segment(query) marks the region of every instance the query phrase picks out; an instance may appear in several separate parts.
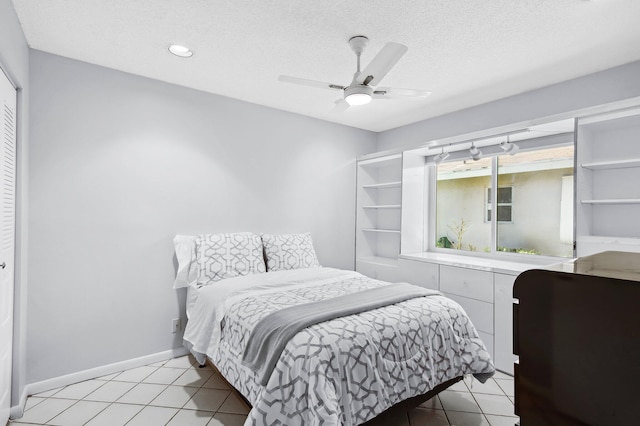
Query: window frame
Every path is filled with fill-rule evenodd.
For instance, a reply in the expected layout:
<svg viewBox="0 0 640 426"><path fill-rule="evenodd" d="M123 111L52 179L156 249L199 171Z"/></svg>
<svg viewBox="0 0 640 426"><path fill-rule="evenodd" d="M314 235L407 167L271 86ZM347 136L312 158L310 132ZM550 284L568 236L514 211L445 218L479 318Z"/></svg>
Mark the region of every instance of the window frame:
<svg viewBox="0 0 640 426"><path fill-rule="evenodd" d="M485 187L485 211L484 222L487 223L491 222L492 219L487 219L488 213L494 210L492 207L494 204L496 207L495 211L497 216L498 207L502 207L507 206L511 207L510 218L509 220L503 220L497 219L497 221L503 224L513 223L513 185L504 185L497 188L498 190L503 189L510 189L511 202L507 203L499 203L493 204L492 201L494 200L489 200L489 195L487 194L491 191L492 187Z"/></svg>
<svg viewBox="0 0 640 426"><path fill-rule="evenodd" d="M491 224L491 252L471 251L438 247L434 237L436 233L437 201L437 165L432 162L425 162L428 194L426 198L427 206L425 206L425 246L426 251L430 252L460 256L478 257L492 259L498 259L527 262L536 261L566 261L567 258L548 255L537 255L497 251L498 221L492 217ZM569 142L534 143L527 141L518 141L517 143L521 148L519 152L529 152L573 145L574 149L573 166L574 183L576 178L576 146L574 133L573 140ZM485 158L491 157L491 188L498 188L498 157L505 154L499 149L485 154ZM466 156L451 156L445 163L464 160ZM573 225L574 233L573 257L575 257L575 238L576 209L574 209ZM497 206L497 191L491 191L492 205ZM576 198L576 189L574 185L574 205ZM513 223L513 214L511 222L499 222L503 224ZM486 210L483 216L486 220ZM513 206L513 191L512 194L512 202Z"/></svg>

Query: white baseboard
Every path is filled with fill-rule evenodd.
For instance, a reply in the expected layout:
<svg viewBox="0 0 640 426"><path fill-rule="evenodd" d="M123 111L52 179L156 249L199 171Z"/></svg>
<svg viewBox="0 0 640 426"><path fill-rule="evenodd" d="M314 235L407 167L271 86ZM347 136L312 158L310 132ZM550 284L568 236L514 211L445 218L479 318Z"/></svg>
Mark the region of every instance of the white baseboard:
<svg viewBox="0 0 640 426"><path fill-rule="evenodd" d="M11 407L11 418L14 419L23 416L24 407L28 395L32 395L83 381L150 364L189 354L187 348L181 347L170 350L144 356L98 367L73 373L66 375L28 384L26 385L18 405Z"/></svg>
<svg viewBox="0 0 640 426"><path fill-rule="evenodd" d="M9 419L10 411L9 409L0 409L0 425L4 424L8 424L7 423Z"/></svg>
<svg viewBox="0 0 640 426"><path fill-rule="evenodd" d="M12 406L10 409L10 419L16 419L22 417L24 413L24 409L28 395L27 390L27 386L25 386L22 391L17 405Z"/></svg>

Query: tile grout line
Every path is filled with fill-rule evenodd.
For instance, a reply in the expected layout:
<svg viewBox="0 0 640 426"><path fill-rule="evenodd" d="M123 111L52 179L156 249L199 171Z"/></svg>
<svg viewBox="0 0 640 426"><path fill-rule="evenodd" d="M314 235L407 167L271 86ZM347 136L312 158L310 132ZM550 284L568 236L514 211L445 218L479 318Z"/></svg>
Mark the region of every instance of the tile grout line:
<svg viewBox="0 0 640 426"><path fill-rule="evenodd" d="M486 418L487 412L486 414L476 398L475 394L471 390L468 386L467 387L469 388L469 392L473 398L475 402L479 408L483 417L486 421L486 422L490 424L490 423L487 417ZM505 396L511 403L511 401L504 391L496 381L496 384L503 394L502 396ZM494 380L495 382L495 379L491 378L487 379L490 380Z"/></svg>
<svg viewBox="0 0 640 426"><path fill-rule="evenodd" d="M172 386L176 381L190 370L193 366L192 364L189 368L175 367L167 367L166 364L168 361L157 367L153 372L152 372L140 380L137 384L119 398L121 398L132 390L138 385L143 383L143 381L162 368L166 368L179 369L184 370L181 374L168 384L161 384L165 386L163 390L161 391L155 396L147 404L143 405L143 408L130 419L125 423L125 425L130 423L134 419L147 407L157 407L173 409L177 410L175 414L165 423L165 425L169 423L183 408L193 396L192 394L189 399L183 403L181 407L176 408L176 407L159 406L149 405L164 392ZM149 384L159 384L157 383L146 383ZM183 387L190 387L185 385ZM197 391L193 393L195 394Z"/></svg>
<svg viewBox="0 0 640 426"><path fill-rule="evenodd" d="M108 409L114 403L108 403L106 407L105 406L103 410L101 410L88 420L87 421L83 423L83 426L89 423L90 422L104 411Z"/></svg>
<svg viewBox="0 0 640 426"><path fill-rule="evenodd" d="M183 410L187 410L184 407L200 390L205 389L204 386L216 372L213 372L207 379L203 381L201 385L197 387L193 386L182 385L181 387L193 387L197 389L182 405L181 407L177 409L176 413L165 423L165 426L169 424L173 418L174 418ZM186 369L184 374L191 369L197 372L198 366L192 363L190 367ZM211 418L207 424L208 425L211 420L218 411L214 411ZM222 406L230 394L226 398L221 405ZM179 379L176 378L173 383ZM174 406L169 408L175 408ZM205 369L204 371L209 371ZM170 384L167 388L171 386ZM193 411L198 411L197 409Z"/></svg>
<svg viewBox="0 0 640 426"><path fill-rule="evenodd" d="M128 370L123 370L107 380L102 380L98 378L90 379L85 381L98 381L103 382L96 388L80 399L55 396L73 384L60 388L54 393L44 398L32 395L42 400L29 409L32 409L48 399L59 400L63 399L73 401L71 405L55 415L43 424L48 424L55 418L71 409L81 401L90 402L107 403L107 405L82 424L86 425L114 404L133 405L141 408L124 424L130 424L146 407L172 409L177 411L163 424L169 424L181 411L203 411L211 415L209 422L218 414L227 414L237 416L247 416L247 413L233 412L223 412L219 410L231 397L232 392L226 387L222 389L217 387L211 388L205 388L206 383L218 373L214 370L206 369L210 374L203 373L202 379L195 379L193 383L202 380L200 384L195 386L189 383L179 385L175 383L192 370L199 373L198 366L192 363L186 369L182 366L166 366L167 361L161 365L146 365L155 369L136 382L122 381L116 380L120 375ZM202 389L228 392L216 410L205 410L197 408L184 408ZM133 386L114 401L93 401L84 399L110 382L129 383ZM162 389L147 403L142 404L118 401L129 394L140 384L163 385ZM170 388L194 389L193 394L189 393L187 400L179 406L153 405L153 401ZM479 404L477 395L506 396L513 405L511 398L497 381L493 379L500 393L483 393L480 386L475 393L466 381L463 381L465 389L456 392L471 394L473 400L481 412L472 412L460 411L466 413L480 415L484 421L490 424L487 415ZM162 368L169 368L173 370L183 370L181 374L169 383L147 383L143 381ZM435 395L436 399L445 415L447 424L451 425L450 415L458 410L446 410L439 395ZM515 416L500 414L491 415L507 419ZM411 426L411 420L409 411L405 411L404 415ZM505 383L510 379L504 378ZM438 410L435 406L431 409Z"/></svg>
<svg viewBox="0 0 640 426"><path fill-rule="evenodd" d="M99 378L95 378L71 384L63 387L53 394L45 398L39 403L37 405L49 399L59 400L63 399L75 401L73 404L68 407L47 420L43 424L50 424L52 420L70 409L82 401L87 402L100 402L107 403L107 406L105 407L84 423L85 425L111 406L118 403L122 404L142 406L143 407L140 411L150 404L139 404L133 403L117 402L123 397L133 390L137 386L140 384L145 384L143 381L165 365L155 367L154 371L145 376L140 380L136 382L122 381L114 380L127 370L123 370L110 379L106 380L99 380ZM98 390L110 382L125 383L135 383L133 387L120 396L114 401L98 401L86 400L85 398ZM100 386L93 390L83 397L79 399L73 398L57 398L54 396L70 386L87 381L93 381L95 380L104 381ZM166 387L150 401L151 402L156 398L170 386L190 368L165 367L186 370L169 384L159 384ZM128 423L140 413L138 412L126 423ZM182 409L186 403L180 408L178 408L178 411ZM166 408L176 408L174 407L163 407ZM158 384L160 383L150 383L153 384Z"/></svg>
<svg viewBox="0 0 640 426"><path fill-rule="evenodd" d="M69 385L63 387L56 392L45 399L45 400L52 399L70 399L76 401L71 405L62 411L56 414L52 417L43 423L47 424L49 423L58 416L62 414L68 410L72 407L76 405L81 401L82 401L84 397L79 399L71 398L55 398L55 395L61 392L68 387L80 383L96 379L91 379L79 382ZM103 387L107 382L103 383L95 389L88 393L85 397Z"/></svg>
<svg viewBox="0 0 640 426"><path fill-rule="evenodd" d="M134 419L147 407L157 407L173 409L177 410L175 414L165 423L166 426L183 408L191 399L192 395L180 408L162 406L150 405L151 403L176 382L179 378L193 367L192 364L190 368L178 368L180 369L185 371L168 384L162 383L146 383L149 384L160 384L165 385L164 389L161 391L146 404L142 405L143 408L139 411L125 423L125 425L130 423ZM119 401L118 400L133 390L137 386L144 383L144 380L148 378L153 374L162 368L177 368L179 367L166 367L166 362L159 366L152 366L157 368L145 376L119 398L115 401L111 403L101 411L85 423L85 425L90 422L93 418L97 417L100 413ZM122 372L121 373L109 380L110 381L118 381L116 379ZM128 404L129 405L141 405L139 404ZM123 402L120 404L126 404L128 403ZM125 381L120 383L126 383ZM187 387L186 385L181 387Z"/></svg>

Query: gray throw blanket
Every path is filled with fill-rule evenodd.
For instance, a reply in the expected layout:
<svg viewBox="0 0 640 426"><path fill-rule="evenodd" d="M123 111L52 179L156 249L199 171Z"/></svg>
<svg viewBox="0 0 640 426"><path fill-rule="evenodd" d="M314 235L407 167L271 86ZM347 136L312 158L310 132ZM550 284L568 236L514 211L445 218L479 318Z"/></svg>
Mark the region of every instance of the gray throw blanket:
<svg viewBox="0 0 640 426"><path fill-rule="evenodd" d="M406 283L396 283L325 300L293 306L269 314L259 321L252 331L241 362L257 374L262 386L266 385L276 363L289 340L301 330L309 326L333 319L359 313L408 300L414 298L442 294L437 291L427 289Z"/></svg>

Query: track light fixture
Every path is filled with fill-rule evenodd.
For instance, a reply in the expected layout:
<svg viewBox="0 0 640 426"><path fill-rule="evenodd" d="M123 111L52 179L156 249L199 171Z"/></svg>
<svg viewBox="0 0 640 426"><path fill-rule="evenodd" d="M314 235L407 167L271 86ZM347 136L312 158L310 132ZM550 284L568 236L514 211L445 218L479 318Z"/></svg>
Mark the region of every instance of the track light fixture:
<svg viewBox="0 0 640 426"><path fill-rule="evenodd" d="M513 155L517 153L519 149L519 146L509 141L509 137L507 135L507 140L503 142L500 143L500 146L504 152L510 155Z"/></svg>
<svg viewBox="0 0 640 426"><path fill-rule="evenodd" d="M436 165L440 164L441 163L446 159L448 158L450 154L449 153L444 151L444 146L441 153L435 156L434 161Z"/></svg>
<svg viewBox="0 0 640 426"><path fill-rule="evenodd" d="M473 161L477 161L481 159L483 155L480 149L477 148L474 144L474 142L472 142L470 147L469 152Z"/></svg>

